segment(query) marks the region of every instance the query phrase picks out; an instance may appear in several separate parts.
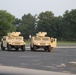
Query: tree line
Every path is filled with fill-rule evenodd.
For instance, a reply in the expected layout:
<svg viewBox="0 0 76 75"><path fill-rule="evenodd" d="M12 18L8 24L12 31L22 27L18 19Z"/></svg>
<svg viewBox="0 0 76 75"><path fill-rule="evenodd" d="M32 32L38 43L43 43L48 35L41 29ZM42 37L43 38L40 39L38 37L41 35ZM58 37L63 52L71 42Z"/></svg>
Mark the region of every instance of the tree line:
<svg viewBox="0 0 76 75"><path fill-rule="evenodd" d="M45 32L49 33L47 35L50 37L54 37L61 41L76 41L76 9L72 9L71 11L66 10L62 16L54 16L54 13L52 11L48 11L42 12L38 15L37 14L33 16L31 13L25 14L23 15L21 19L15 18L15 16L14 16L8 12L4 10L0 10L0 38L3 38L1 37L7 35L8 32L17 31L21 32L22 34L20 35L24 36L25 39L28 39L30 34L31 36L32 34L32 36L36 34L38 32Z"/></svg>

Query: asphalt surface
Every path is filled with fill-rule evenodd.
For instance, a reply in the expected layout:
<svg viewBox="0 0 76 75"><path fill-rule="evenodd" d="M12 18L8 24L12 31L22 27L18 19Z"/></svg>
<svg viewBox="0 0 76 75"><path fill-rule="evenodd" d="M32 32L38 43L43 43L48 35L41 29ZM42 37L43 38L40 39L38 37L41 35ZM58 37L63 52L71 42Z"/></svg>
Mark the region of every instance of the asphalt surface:
<svg viewBox="0 0 76 75"><path fill-rule="evenodd" d="M76 46L72 47L74 46L66 46L68 47L63 46L65 47L59 46L56 48L55 49L53 53L49 52L45 52L44 50L40 49L35 52L31 51L30 52L30 48L28 46L25 52L12 50L13 51L7 51L9 50L2 51L0 48L0 66L3 66L1 65L6 66L10 66L22 68L32 69L39 70L49 71L58 72L67 73L76 74L76 64L72 64L69 62L76 62Z"/></svg>
<svg viewBox="0 0 76 75"><path fill-rule="evenodd" d="M24 68L13 67L5 66L0 66L0 75L76 75L76 74L63 73L59 72L47 71L41 70L37 70Z"/></svg>

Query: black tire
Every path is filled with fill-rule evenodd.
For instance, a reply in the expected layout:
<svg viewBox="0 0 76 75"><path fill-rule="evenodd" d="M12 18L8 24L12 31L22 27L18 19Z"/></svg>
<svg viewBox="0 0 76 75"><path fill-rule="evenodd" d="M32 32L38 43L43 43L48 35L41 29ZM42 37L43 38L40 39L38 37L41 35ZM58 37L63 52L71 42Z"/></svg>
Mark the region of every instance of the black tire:
<svg viewBox="0 0 76 75"><path fill-rule="evenodd" d="M30 47L31 51L33 51L33 49L34 48Z"/></svg>
<svg viewBox="0 0 76 75"><path fill-rule="evenodd" d="M30 46L31 51L33 51L33 48L31 47L31 43Z"/></svg>
<svg viewBox="0 0 76 75"><path fill-rule="evenodd" d="M33 51L36 51L37 48L34 44L33 49Z"/></svg>
<svg viewBox="0 0 76 75"><path fill-rule="evenodd" d="M48 46L48 52L51 52L51 46Z"/></svg>
<svg viewBox="0 0 76 75"><path fill-rule="evenodd" d="M8 43L7 46L8 51L12 50L11 49L11 47Z"/></svg>
<svg viewBox="0 0 76 75"><path fill-rule="evenodd" d="M1 49L4 50L5 50L5 47L3 47L3 43L1 43Z"/></svg>
<svg viewBox="0 0 76 75"><path fill-rule="evenodd" d="M20 50L18 49L20 48L16 48L16 51Z"/></svg>
<svg viewBox="0 0 76 75"><path fill-rule="evenodd" d="M47 47L44 47L44 51L47 51Z"/></svg>
<svg viewBox="0 0 76 75"><path fill-rule="evenodd" d="M25 45L22 46L22 51L25 51Z"/></svg>
<svg viewBox="0 0 76 75"><path fill-rule="evenodd" d="M47 50L48 49L44 49L45 53Z"/></svg>

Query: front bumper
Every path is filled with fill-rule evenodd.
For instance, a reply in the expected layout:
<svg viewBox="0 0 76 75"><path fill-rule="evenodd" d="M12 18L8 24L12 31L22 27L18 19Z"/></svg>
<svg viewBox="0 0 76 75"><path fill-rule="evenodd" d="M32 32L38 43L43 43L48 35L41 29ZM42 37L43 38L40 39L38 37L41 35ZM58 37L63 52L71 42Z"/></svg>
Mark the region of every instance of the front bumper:
<svg viewBox="0 0 76 75"><path fill-rule="evenodd" d="M39 46L49 46L51 44L47 43L34 43L34 45Z"/></svg>
<svg viewBox="0 0 76 75"><path fill-rule="evenodd" d="M25 45L27 43L23 42L12 42L14 43L9 43L10 45L17 46Z"/></svg>

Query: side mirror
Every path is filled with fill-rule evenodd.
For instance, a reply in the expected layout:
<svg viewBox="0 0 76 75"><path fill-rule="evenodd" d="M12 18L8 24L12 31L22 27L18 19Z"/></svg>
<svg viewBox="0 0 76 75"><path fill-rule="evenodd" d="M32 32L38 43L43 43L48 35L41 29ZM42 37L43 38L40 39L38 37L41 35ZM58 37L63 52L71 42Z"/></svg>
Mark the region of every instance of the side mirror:
<svg viewBox="0 0 76 75"><path fill-rule="evenodd" d="M51 41L52 42L50 43L55 42L55 38L52 38Z"/></svg>
<svg viewBox="0 0 76 75"><path fill-rule="evenodd" d="M31 39L31 35L29 35L30 40Z"/></svg>
<svg viewBox="0 0 76 75"><path fill-rule="evenodd" d="M53 43L53 39L51 39L51 43Z"/></svg>

